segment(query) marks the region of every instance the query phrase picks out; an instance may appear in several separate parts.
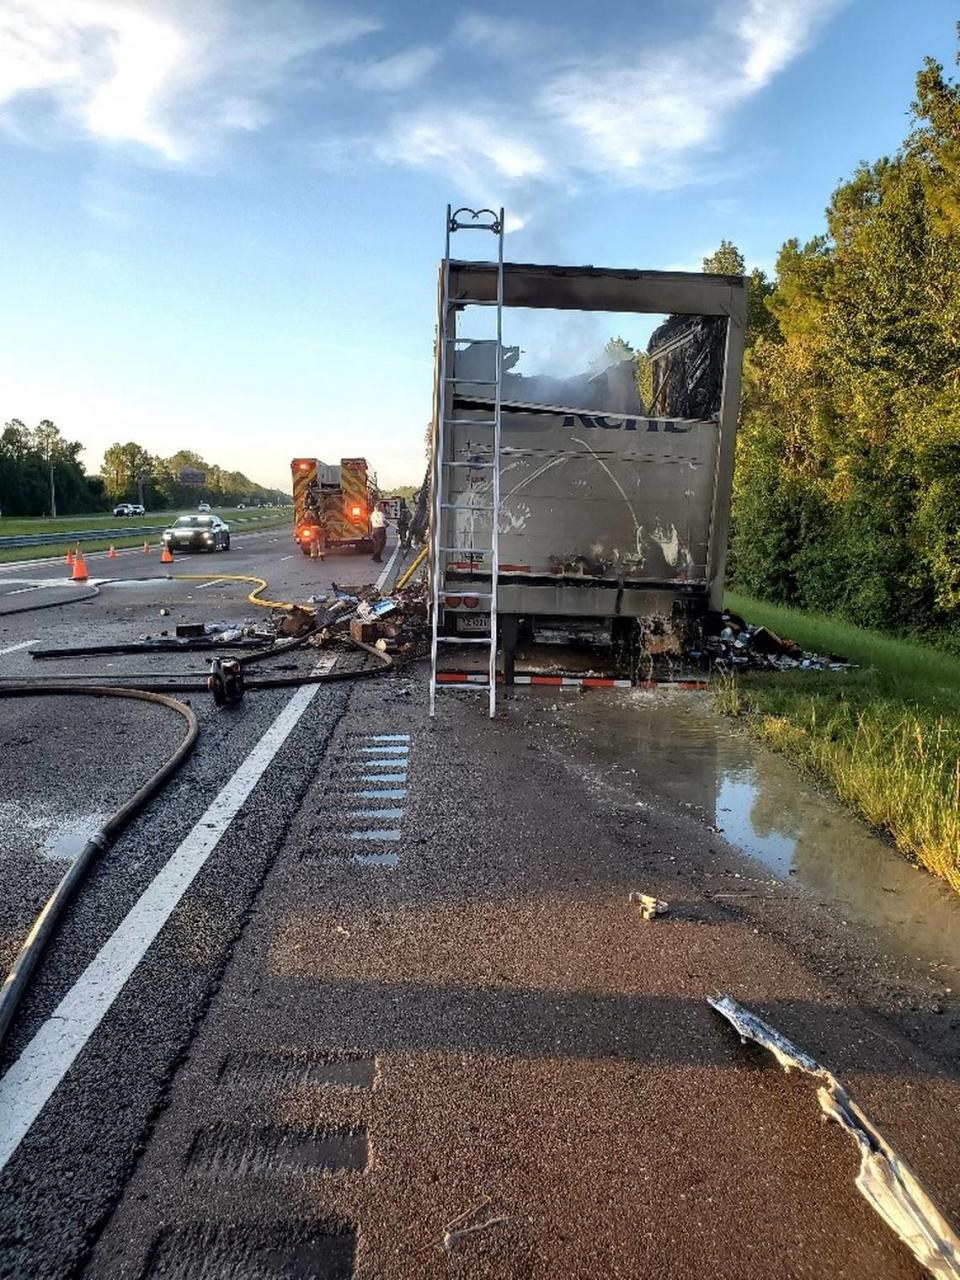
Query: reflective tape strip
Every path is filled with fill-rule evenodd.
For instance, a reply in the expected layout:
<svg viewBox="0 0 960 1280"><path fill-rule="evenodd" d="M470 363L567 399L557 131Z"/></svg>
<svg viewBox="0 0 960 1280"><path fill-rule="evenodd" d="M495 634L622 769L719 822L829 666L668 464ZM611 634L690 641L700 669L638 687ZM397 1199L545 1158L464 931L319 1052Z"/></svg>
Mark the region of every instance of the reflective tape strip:
<svg viewBox="0 0 960 1280"><path fill-rule="evenodd" d="M532 685L571 688L631 688L654 689L667 687L693 691L710 689L709 680L645 680L634 684L630 679L606 677L581 677L527 674L517 674L514 679L515 685ZM445 671L437 673L437 683L487 683L486 673ZM503 676L498 673L497 682L503 684Z"/></svg>

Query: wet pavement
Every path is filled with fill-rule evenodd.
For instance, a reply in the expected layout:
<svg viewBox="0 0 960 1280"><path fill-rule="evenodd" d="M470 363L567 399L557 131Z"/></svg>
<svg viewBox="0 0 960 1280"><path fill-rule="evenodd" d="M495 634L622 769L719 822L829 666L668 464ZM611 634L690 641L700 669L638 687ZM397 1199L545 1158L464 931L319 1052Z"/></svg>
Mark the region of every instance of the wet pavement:
<svg viewBox="0 0 960 1280"><path fill-rule="evenodd" d="M532 716L542 715L547 748L554 734L562 735L562 751L577 750L604 783L636 795L640 804L653 802L692 812L772 873L873 932L878 942L899 959L949 967L960 975L960 898L942 881L906 860L889 842L802 776L789 762L751 739L741 726L713 711L711 694L665 689L549 694L537 690L528 698Z"/></svg>

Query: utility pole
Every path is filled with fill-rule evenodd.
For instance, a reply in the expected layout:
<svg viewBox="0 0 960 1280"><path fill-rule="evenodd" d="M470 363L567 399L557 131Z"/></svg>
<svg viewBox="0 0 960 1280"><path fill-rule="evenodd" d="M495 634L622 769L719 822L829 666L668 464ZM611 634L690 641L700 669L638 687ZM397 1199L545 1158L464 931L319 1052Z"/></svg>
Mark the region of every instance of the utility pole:
<svg viewBox="0 0 960 1280"><path fill-rule="evenodd" d="M55 476L53 450L52 445L48 454L49 471L50 493L50 506L51 518L56 518L57 514L56 503Z"/></svg>

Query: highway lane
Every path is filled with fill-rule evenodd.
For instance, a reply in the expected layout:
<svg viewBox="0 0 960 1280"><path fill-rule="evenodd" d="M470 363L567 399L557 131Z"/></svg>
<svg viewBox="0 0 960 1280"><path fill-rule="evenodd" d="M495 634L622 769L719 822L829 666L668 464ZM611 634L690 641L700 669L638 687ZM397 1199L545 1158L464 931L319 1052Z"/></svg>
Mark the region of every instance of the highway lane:
<svg viewBox="0 0 960 1280"><path fill-rule="evenodd" d="M162 794L99 861L56 937L0 1055L0 1158L3 1162L0 1238L23 1242L26 1254L0 1248L0 1275L59 1274L84 1251L94 1227L118 1193L172 1065L183 1051L262 880L350 695L348 684L250 694L240 707L218 712L207 692L189 698L201 720L201 737L194 755ZM59 875L76 841L143 781L183 733L178 717L159 708L58 698L4 702L0 719L0 822L5 837L0 862L6 891L0 915L0 941L6 960L15 951L36 907ZM153 556L151 580L130 580L127 565L109 562L112 578L93 601L0 619L0 674L36 677L55 672L181 672L204 668L200 654L36 662L29 655L34 642L68 644L109 643L171 631L179 621L261 620L266 614L246 603L247 584L215 582L216 572L255 573L270 579L271 594L296 599L325 591L334 579L369 580L382 570L363 557L335 557L324 564L290 555L291 540L275 532L249 536L230 554L178 558L172 572L202 572L202 582L169 580ZM59 1034L65 1002L181 850L199 863L196 877L172 907L153 945L136 919L123 937L123 949L148 944L147 954L71 1060ZM31 1123L37 1088L51 1090L51 1072L64 1074ZM314 652L275 665L305 669L327 659ZM220 796L221 811L207 812Z"/></svg>

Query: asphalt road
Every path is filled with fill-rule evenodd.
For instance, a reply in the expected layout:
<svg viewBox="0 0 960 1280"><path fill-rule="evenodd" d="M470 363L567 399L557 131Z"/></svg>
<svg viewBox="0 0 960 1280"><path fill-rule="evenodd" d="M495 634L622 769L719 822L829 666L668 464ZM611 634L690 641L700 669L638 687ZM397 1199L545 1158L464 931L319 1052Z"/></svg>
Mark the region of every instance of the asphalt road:
<svg viewBox="0 0 960 1280"><path fill-rule="evenodd" d="M692 812L659 802L638 777L603 786L553 710L553 690L517 689L491 725L472 695L446 695L437 721L427 721L422 667L377 680L255 695L225 713L198 697L202 741L180 776L103 858L60 931L0 1060L0 1276L404 1277L920 1277L920 1268L854 1189L858 1155L848 1135L820 1124L813 1083L785 1075L739 1040L705 1003L720 990L744 1001L837 1071L951 1214L959 1217L960 1085L944 1032L955 1014L930 1009L929 975L893 966L872 941L798 892L785 893ZM116 804L180 733L155 709L125 708L121 717L58 700L4 716L0 794L16 891L0 926L7 950L46 886L59 835ZM252 616L238 587L158 581L104 586L95 600L0 619L0 673L35 672L41 666L15 645L39 638L66 643L153 634L179 621ZM309 563L279 534L264 534L228 555L189 566L263 575L274 594L303 597L337 581L372 577L355 558ZM670 901L670 915L643 924L625 899L636 888ZM143 670L144 659L114 658L110 670ZM178 655L149 663L170 671L193 665ZM177 877L194 873L166 915Z"/></svg>

